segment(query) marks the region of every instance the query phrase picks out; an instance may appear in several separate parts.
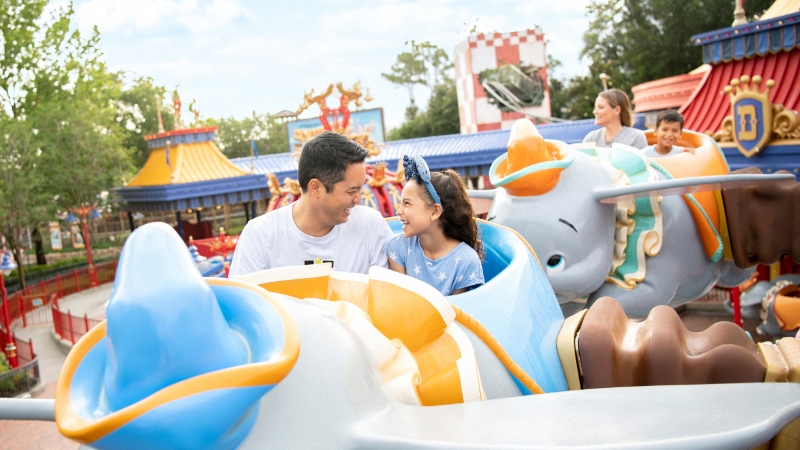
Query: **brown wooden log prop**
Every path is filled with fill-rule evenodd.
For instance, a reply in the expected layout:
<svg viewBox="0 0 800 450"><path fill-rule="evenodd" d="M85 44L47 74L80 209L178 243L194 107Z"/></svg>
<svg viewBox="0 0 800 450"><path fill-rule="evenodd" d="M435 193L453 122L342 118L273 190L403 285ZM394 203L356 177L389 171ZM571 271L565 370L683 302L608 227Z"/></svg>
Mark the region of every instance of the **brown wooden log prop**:
<svg viewBox="0 0 800 450"><path fill-rule="evenodd" d="M743 330L731 322L718 322L702 332L687 331L675 310L666 306L659 306L653 309L644 321L636 322L629 320L617 301L609 297L604 297L597 300L586 314L581 325L577 344L584 388L599 388L628 386L760 382L764 382L767 366L757 346Z"/></svg>
<svg viewBox="0 0 800 450"><path fill-rule="evenodd" d="M734 262L738 268L747 268L759 263L768 265L777 262L788 254L796 262L800 262L800 184L792 180L778 182L722 191ZM760 169L753 167L733 171L737 174L761 174ZM784 170L777 173L789 173Z"/></svg>

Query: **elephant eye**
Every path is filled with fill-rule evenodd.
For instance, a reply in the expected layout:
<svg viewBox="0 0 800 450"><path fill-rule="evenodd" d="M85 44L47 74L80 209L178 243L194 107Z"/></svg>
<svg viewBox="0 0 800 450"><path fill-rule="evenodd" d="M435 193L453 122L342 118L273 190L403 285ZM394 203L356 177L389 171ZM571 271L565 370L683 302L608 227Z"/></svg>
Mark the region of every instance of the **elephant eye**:
<svg viewBox="0 0 800 450"><path fill-rule="evenodd" d="M565 261L562 255L553 255L548 259L547 264L547 274L552 275L557 274L563 270L565 266Z"/></svg>

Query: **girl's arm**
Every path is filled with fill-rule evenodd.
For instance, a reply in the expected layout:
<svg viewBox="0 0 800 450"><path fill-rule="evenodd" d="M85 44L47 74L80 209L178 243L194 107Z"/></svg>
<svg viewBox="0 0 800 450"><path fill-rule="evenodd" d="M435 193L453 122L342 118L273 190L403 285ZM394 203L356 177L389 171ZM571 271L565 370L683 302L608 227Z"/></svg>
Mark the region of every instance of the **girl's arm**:
<svg viewBox="0 0 800 450"><path fill-rule="evenodd" d="M394 262L391 258L387 258L388 260L390 269L397 272L404 274L406 274L406 270L405 266L402 266Z"/></svg>
<svg viewBox="0 0 800 450"><path fill-rule="evenodd" d="M456 295L465 292L469 290L469 288L458 288L460 289L456 289L449 295Z"/></svg>

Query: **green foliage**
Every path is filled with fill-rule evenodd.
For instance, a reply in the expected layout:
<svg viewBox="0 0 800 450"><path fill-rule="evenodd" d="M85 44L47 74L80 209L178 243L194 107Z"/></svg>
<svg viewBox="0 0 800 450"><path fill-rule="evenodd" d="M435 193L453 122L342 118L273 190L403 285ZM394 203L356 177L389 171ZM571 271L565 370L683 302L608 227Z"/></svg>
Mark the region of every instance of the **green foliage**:
<svg viewBox="0 0 800 450"><path fill-rule="evenodd" d="M59 208L64 209L86 203L94 203L99 192L119 183L121 173L127 170L128 156L123 147L117 108L121 87L120 75L108 72L100 60L99 35L96 29L87 39L73 26L71 19L74 14L71 5L54 11L50 17L42 17L47 1L41 0L28 1L8 0L0 10L0 30L2 34L3 54L0 63L0 218L0 229L16 259L21 259L16 235L21 228L33 228Z"/></svg>
<svg viewBox="0 0 800 450"><path fill-rule="evenodd" d="M129 163L128 151L123 146L125 135L117 119L119 115L117 100L121 94L122 83L120 75L107 72L102 63L96 63L95 67L82 72L71 95L63 101L54 102L41 110L35 118L42 140L42 171L45 176L45 189L52 193L55 206L65 210L80 205L97 203L99 193L109 187L121 184L121 176L128 171Z"/></svg>
<svg viewBox="0 0 800 450"><path fill-rule="evenodd" d="M174 114L171 107L166 106L165 102L166 96L166 88L155 84L154 80L149 77L141 77L133 81L131 88L122 91L120 96L119 113L118 120L123 127L124 138L123 145L131 150L132 165L137 169L142 167L149 156L149 149L144 137L158 132L158 112L160 108L165 129L173 129Z"/></svg>
<svg viewBox="0 0 800 450"><path fill-rule="evenodd" d="M390 73L382 73L381 76L393 84L405 87L408 91L411 105L415 106L414 87L416 84L427 85L425 63L420 52L414 52L413 41L412 44L412 52L403 52L398 55L396 63L392 65Z"/></svg>
<svg viewBox="0 0 800 450"><path fill-rule="evenodd" d="M382 76L391 82L409 88L410 103L405 112L405 123L398 128L390 130L387 137L389 141L394 140L456 133L460 132L459 117L455 84L450 74L453 68L446 51L427 41L418 44L411 40L411 50L398 55L397 62L392 67L392 74L382 74ZM422 113L414 101L413 88L417 83L431 88L431 94L426 111Z"/></svg>
<svg viewBox="0 0 800 450"><path fill-rule="evenodd" d="M618 88L630 93L633 86L644 82L689 72L702 64L702 51L690 42L691 35L731 26L733 19L733 2L729 0L689 0L678 2L671 0L593 0L587 8L590 24L584 36L584 48L581 55L589 60L589 75L572 78L568 83L550 77L551 96L555 99L553 110L557 117L577 119L591 117L594 100L603 87L598 75L605 73L610 76L609 87ZM750 13L758 15L771 4L773 0L748 0L746 7ZM561 85L554 89L557 80Z"/></svg>
<svg viewBox="0 0 800 450"><path fill-rule="evenodd" d="M255 139L259 155L285 152L290 151L285 126L280 120L269 114L260 115L254 112L252 116L239 120L232 117L227 119L210 119L204 122L206 126L218 126L217 136L219 147L228 158L232 158L250 156L252 151L251 142Z"/></svg>
<svg viewBox="0 0 800 450"><path fill-rule="evenodd" d="M399 127L391 130L388 135L389 141L401 139L451 134L458 134L460 130L458 107L455 82L450 79L436 86L429 101L427 110L409 119Z"/></svg>
<svg viewBox="0 0 800 450"><path fill-rule="evenodd" d="M407 118L416 116L417 111L415 103L414 88L417 84L427 86L433 91L437 85L446 82L449 78L448 73L453 67L446 51L427 41L418 44L413 39L410 43L411 49L398 54L396 63L391 67L391 73L382 73L381 75L390 82L407 88L409 93L410 105L406 113Z"/></svg>

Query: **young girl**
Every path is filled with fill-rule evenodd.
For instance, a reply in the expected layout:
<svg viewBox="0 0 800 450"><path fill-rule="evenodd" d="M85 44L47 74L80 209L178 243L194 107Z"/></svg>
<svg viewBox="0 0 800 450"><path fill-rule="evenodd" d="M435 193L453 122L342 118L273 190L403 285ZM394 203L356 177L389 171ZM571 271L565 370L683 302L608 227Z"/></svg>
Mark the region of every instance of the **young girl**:
<svg viewBox="0 0 800 450"><path fill-rule="evenodd" d="M457 172L452 170L431 173L421 156L404 156L405 175L407 182L402 192L401 205L397 212L403 226L403 235L395 236L387 246L390 266L392 270L410 275L435 287L444 295L459 294L484 283L481 261L482 257L482 247L474 214L469 198Z"/></svg>

